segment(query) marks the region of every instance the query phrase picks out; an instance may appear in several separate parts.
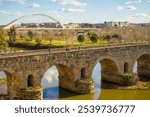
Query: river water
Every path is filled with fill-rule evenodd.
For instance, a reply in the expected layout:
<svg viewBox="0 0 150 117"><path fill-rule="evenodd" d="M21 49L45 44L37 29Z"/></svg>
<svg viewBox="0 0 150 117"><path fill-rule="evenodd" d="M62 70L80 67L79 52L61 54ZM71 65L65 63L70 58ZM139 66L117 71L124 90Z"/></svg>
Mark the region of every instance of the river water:
<svg viewBox="0 0 150 117"><path fill-rule="evenodd" d="M132 90L126 89L115 89L117 88L111 89L104 89L101 84L110 85L115 85L111 83L101 82L101 65L98 63L95 67L93 71L92 77L93 77L95 87L94 89L94 93L92 94L76 94L58 87L59 86L59 82L58 77L59 74L56 67L54 66L47 70L47 71L43 77L41 83L41 84L43 87L43 98L46 100L150 100L150 90L144 90L136 89ZM6 93L7 86L5 85L0 85L0 93ZM137 63L136 63L134 68L133 70L136 74L137 70ZM4 73L2 72L0 72L0 76L6 77ZM149 81L149 85L150 83L150 79Z"/></svg>

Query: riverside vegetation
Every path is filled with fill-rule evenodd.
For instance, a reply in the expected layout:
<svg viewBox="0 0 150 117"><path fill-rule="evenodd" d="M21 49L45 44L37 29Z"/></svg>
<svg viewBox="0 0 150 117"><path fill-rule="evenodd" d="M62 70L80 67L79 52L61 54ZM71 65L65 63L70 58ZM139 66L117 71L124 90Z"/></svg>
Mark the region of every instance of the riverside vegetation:
<svg viewBox="0 0 150 117"><path fill-rule="evenodd" d="M108 44L117 44L122 43L120 44L129 43L149 43L150 41L150 28L148 27L133 27L113 28L94 29L86 30L76 30L70 30L66 29L62 30L20 30L16 29L13 25L9 30L2 31L4 30L0 29L0 49L5 49L9 46L13 46L16 47L20 46L21 48L30 49L29 47L36 47L36 49L40 49L52 47L56 47L81 46L95 45ZM39 48L42 46L43 46L43 48Z"/></svg>

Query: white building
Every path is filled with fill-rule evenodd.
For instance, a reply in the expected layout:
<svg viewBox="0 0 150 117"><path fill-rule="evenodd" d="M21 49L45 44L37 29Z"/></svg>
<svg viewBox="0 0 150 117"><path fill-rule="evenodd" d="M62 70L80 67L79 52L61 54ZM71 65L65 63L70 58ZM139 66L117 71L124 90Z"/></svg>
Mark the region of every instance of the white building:
<svg viewBox="0 0 150 117"><path fill-rule="evenodd" d="M70 23L68 24L64 24L65 28L73 29L76 28L80 28L80 24L78 23Z"/></svg>
<svg viewBox="0 0 150 117"><path fill-rule="evenodd" d="M124 22L116 22L112 21L110 22L104 22L105 27L127 27L131 25L130 23L126 21Z"/></svg>

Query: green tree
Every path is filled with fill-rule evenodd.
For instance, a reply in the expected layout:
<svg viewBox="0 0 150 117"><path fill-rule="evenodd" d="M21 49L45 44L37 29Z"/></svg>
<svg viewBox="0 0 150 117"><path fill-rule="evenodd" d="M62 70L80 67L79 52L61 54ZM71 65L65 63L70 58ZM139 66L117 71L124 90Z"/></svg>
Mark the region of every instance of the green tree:
<svg viewBox="0 0 150 117"><path fill-rule="evenodd" d="M30 40L31 42L34 36L33 32L32 31L28 31L28 33L27 33Z"/></svg>
<svg viewBox="0 0 150 117"><path fill-rule="evenodd" d="M37 35L35 38L36 43L37 42L36 46L40 46L42 42L42 36L41 35Z"/></svg>
<svg viewBox="0 0 150 117"><path fill-rule="evenodd" d="M16 35L17 35L15 26L12 26L9 31L8 34L10 43L11 42L15 42L16 40Z"/></svg>
<svg viewBox="0 0 150 117"><path fill-rule="evenodd" d="M93 34L90 38L90 39L93 43L97 43L98 41L98 35L97 34Z"/></svg>
<svg viewBox="0 0 150 117"><path fill-rule="evenodd" d="M0 51L2 49L6 49L8 46L7 42L4 38L4 34L2 29L0 29Z"/></svg>
<svg viewBox="0 0 150 117"><path fill-rule="evenodd" d="M104 40L110 41L111 37L110 35L106 35L105 37L104 35Z"/></svg>
<svg viewBox="0 0 150 117"><path fill-rule="evenodd" d="M113 37L112 38L120 39L119 38L121 37L117 34L115 34L111 36Z"/></svg>
<svg viewBox="0 0 150 117"><path fill-rule="evenodd" d="M85 39L84 35L79 35L78 38L78 42L83 43L84 43Z"/></svg>

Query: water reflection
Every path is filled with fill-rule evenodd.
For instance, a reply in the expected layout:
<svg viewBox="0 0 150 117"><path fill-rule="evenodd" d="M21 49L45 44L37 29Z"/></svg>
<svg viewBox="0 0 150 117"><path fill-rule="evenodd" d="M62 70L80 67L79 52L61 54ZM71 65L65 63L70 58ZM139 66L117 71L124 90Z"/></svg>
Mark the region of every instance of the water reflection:
<svg viewBox="0 0 150 117"><path fill-rule="evenodd" d="M94 99L99 99L101 92L101 67L100 63L98 63L93 70L92 77L94 81Z"/></svg>
<svg viewBox="0 0 150 117"><path fill-rule="evenodd" d="M59 74L57 69L56 66L54 66L52 67L46 71L42 79L41 84L44 90L43 91L43 95L44 99L58 99L59 97L59 82L58 78Z"/></svg>
<svg viewBox="0 0 150 117"><path fill-rule="evenodd" d="M0 71L0 94L7 94L7 84L6 83L2 83L5 79L5 82L7 77L6 74L2 71Z"/></svg>

